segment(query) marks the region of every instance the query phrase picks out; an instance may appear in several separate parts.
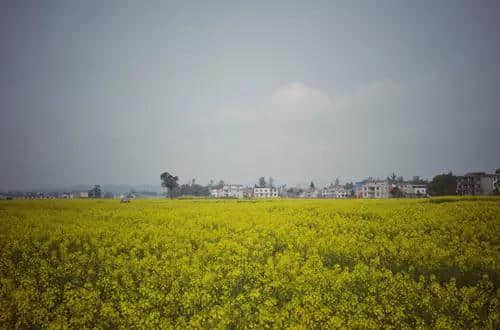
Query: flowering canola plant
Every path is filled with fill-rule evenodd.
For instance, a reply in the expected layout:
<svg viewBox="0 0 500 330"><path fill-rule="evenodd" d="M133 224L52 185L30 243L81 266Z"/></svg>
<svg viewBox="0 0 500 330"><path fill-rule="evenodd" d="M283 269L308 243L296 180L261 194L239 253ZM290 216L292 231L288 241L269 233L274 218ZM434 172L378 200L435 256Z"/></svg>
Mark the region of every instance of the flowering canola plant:
<svg viewBox="0 0 500 330"><path fill-rule="evenodd" d="M115 200L62 200L0 201L0 328L315 328L500 328L500 198L443 198L438 199L358 200L136 200L129 204L121 204Z"/></svg>

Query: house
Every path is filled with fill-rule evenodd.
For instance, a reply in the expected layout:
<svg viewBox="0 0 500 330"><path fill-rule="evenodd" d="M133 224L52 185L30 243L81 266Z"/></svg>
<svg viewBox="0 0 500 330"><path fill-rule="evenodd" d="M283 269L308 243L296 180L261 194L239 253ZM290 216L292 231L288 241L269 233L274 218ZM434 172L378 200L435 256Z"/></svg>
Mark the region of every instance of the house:
<svg viewBox="0 0 500 330"><path fill-rule="evenodd" d="M393 186L392 188L396 187L402 192L404 196L408 196L414 193L413 185L412 184L407 182L403 182L403 183L394 184L391 186Z"/></svg>
<svg viewBox="0 0 500 330"><path fill-rule="evenodd" d="M500 178L500 174L488 174L484 172L472 172L457 178L457 190L456 188L457 195L492 195L496 189L498 189Z"/></svg>
<svg viewBox="0 0 500 330"><path fill-rule="evenodd" d="M396 186L403 194L404 197L422 197L427 196L427 186L424 184L415 184L407 182L403 182L405 183L398 183Z"/></svg>
<svg viewBox="0 0 500 330"><path fill-rule="evenodd" d="M212 189L210 192L212 197L217 198L242 198L247 196L245 196L247 193L247 189L242 185L234 184L230 184L232 185L224 185L222 188L218 189Z"/></svg>
<svg viewBox="0 0 500 330"><path fill-rule="evenodd" d="M88 198L89 196L88 197L88 192L84 191L85 192L74 192L73 194L73 198Z"/></svg>
<svg viewBox="0 0 500 330"><path fill-rule="evenodd" d="M222 189L211 189L210 192L211 197L216 198L221 198L222 196Z"/></svg>
<svg viewBox="0 0 500 330"><path fill-rule="evenodd" d="M418 196L427 196L427 186L424 184L414 184L413 186L414 194Z"/></svg>
<svg viewBox="0 0 500 330"><path fill-rule="evenodd" d="M227 198L243 198L243 191L244 189L243 185L238 185L235 184L231 185L225 185L222 189L222 197Z"/></svg>
<svg viewBox="0 0 500 330"><path fill-rule="evenodd" d="M362 188L362 198L388 198L390 197L389 192L389 183L386 181L368 181L366 182L365 182Z"/></svg>
<svg viewBox="0 0 500 330"><path fill-rule="evenodd" d="M330 185L330 186L323 188L321 195L324 198L346 198L350 196L350 191L339 185Z"/></svg>
<svg viewBox="0 0 500 330"><path fill-rule="evenodd" d="M278 196L278 189L275 187L261 187L255 186L253 189L253 196L256 198L277 198Z"/></svg>

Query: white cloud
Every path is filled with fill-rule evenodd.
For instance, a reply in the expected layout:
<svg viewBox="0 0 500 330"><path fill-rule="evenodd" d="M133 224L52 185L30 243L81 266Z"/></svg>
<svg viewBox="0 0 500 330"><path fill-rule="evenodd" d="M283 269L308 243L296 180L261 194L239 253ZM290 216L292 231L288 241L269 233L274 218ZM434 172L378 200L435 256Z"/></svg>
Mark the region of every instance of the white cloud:
<svg viewBox="0 0 500 330"><path fill-rule="evenodd" d="M271 115L278 117L290 119L302 119L309 118L320 112L333 108L332 102L327 94L319 89L306 86L304 83L298 82L293 82L280 87L273 92L268 108Z"/></svg>

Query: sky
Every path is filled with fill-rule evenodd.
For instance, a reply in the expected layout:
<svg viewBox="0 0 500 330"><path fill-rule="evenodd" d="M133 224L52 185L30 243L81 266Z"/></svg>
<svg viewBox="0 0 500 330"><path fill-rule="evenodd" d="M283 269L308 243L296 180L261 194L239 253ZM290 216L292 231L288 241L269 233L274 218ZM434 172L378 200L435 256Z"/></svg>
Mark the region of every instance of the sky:
<svg viewBox="0 0 500 330"><path fill-rule="evenodd" d="M4 0L0 2L0 189L22 189L99 183L160 184L160 175L164 170L179 176L181 182L219 180L247 184L256 183L260 176L273 177L277 183L297 184L314 180L324 184L338 177L343 181L396 174L411 178L414 174L427 178L451 170L459 175L469 171L492 171L500 166L500 3L496 1L187 1L44 1Z"/></svg>

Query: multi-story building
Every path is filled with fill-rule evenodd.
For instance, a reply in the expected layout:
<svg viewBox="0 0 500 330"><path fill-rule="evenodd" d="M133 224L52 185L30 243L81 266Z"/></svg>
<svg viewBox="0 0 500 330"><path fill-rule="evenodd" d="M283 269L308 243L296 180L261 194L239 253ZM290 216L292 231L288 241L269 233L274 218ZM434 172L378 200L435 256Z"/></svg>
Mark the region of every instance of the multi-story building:
<svg viewBox="0 0 500 330"><path fill-rule="evenodd" d="M386 181L368 181L370 182L365 182L365 183L362 188L362 197L365 198L388 198L389 196L389 183Z"/></svg>
<svg viewBox="0 0 500 330"><path fill-rule="evenodd" d="M244 189L243 185L225 185L222 190L222 197L229 198L243 198L243 195Z"/></svg>
<svg viewBox="0 0 500 330"><path fill-rule="evenodd" d="M422 197L427 196L427 186L424 184L416 184L405 182L403 183L399 183L395 186L403 193L404 197Z"/></svg>
<svg viewBox="0 0 500 330"><path fill-rule="evenodd" d="M484 172L472 172L457 178L457 187L456 191L458 195L490 195L494 193L495 189L499 189L500 174L488 174Z"/></svg>
<svg viewBox="0 0 500 330"><path fill-rule="evenodd" d="M218 189L212 189L211 192L211 196L217 198L241 198L245 197L245 193L246 191L243 185L232 184L230 185L224 185L222 188Z"/></svg>
<svg viewBox="0 0 500 330"><path fill-rule="evenodd" d="M323 198L345 198L349 197L350 193L350 191L346 190L344 187L340 186L329 186L324 188L321 194Z"/></svg>
<svg viewBox="0 0 500 330"><path fill-rule="evenodd" d="M256 198L277 198L278 196L278 189L274 187L259 187L255 186L253 190L253 196Z"/></svg>
<svg viewBox="0 0 500 330"><path fill-rule="evenodd" d="M414 184L413 186L414 194L417 196L427 196L427 186L424 184Z"/></svg>

